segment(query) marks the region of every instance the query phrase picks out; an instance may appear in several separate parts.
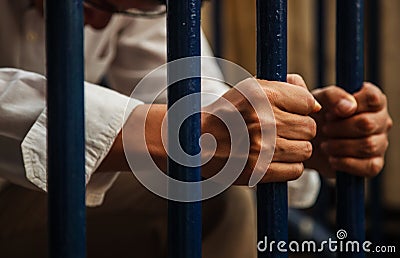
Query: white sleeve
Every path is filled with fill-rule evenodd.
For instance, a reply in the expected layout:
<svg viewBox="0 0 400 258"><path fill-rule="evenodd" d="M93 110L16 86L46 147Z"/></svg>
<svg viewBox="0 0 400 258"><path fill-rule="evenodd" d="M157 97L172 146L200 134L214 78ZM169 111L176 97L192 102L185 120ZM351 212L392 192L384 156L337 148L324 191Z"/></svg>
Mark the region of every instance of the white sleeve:
<svg viewBox="0 0 400 258"><path fill-rule="evenodd" d="M12 182L29 188L46 190L47 173L46 169L47 159L46 147L47 127L47 114L45 106L46 80L43 76L36 74L14 69L0 69L0 140L2 144L1 151L7 155L0 155L0 176ZM136 100L130 101L128 97L102 87L86 83L85 88L86 162L87 201L87 205L92 206L100 204L106 192L116 178L117 173L93 173L107 154L122 127L125 109L129 113L142 102Z"/></svg>
<svg viewBox="0 0 400 258"><path fill-rule="evenodd" d="M0 177L18 185L33 189L36 187L29 182L25 176L25 171L21 148L21 142L45 107L45 80L43 76L15 69L2 68L0 71Z"/></svg>
<svg viewBox="0 0 400 258"><path fill-rule="evenodd" d="M301 177L296 180L288 182L288 196L289 206L293 208L303 209L312 207L315 203L319 194L321 184L319 174L318 172L312 169L308 169L306 168L303 173Z"/></svg>

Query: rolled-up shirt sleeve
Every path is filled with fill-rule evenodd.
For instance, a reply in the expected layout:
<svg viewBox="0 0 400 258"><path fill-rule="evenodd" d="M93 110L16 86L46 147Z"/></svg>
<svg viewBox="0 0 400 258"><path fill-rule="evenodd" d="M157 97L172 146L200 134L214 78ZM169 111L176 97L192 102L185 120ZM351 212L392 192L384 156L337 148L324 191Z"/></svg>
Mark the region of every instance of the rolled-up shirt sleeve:
<svg viewBox="0 0 400 258"><path fill-rule="evenodd" d="M14 69L0 69L0 139L2 143L1 152L8 152L7 157L0 156L0 176L13 183L29 188L47 190L47 146L46 142L47 134L47 111L45 103L46 85L46 80L43 76L36 74ZM143 103L137 100L131 100L127 97L118 93L96 85L85 83L85 107L86 151L85 176L87 184L87 206L95 206L101 204L105 193L110 187L119 173L97 173L93 174L109 151L116 137L122 128L125 112L130 112L138 105Z"/></svg>

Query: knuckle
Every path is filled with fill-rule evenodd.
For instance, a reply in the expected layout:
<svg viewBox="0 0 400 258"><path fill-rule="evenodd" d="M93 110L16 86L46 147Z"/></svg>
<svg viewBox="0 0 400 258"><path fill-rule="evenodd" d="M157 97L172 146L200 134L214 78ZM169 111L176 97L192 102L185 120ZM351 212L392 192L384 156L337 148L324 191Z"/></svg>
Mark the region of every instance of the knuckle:
<svg viewBox="0 0 400 258"><path fill-rule="evenodd" d="M363 86L366 90L370 92L373 91L374 91L378 93L382 93L381 89L378 86L371 82L365 82L364 81Z"/></svg>
<svg viewBox="0 0 400 258"><path fill-rule="evenodd" d="M297 121L297 124L295 125L302 129L301 131L302 133L302 139L305 140L310 140L314 138L316 136L317 132L317 125L315 121L315 120L308 116L302 117L302 120Z"/></svg>
<svg viewBox="0 0 400 258"><path fill-rule="evenodd" d="M325 88L326 90L326 94L329 99L336 99L335 96L339 93L337 92L342 92L340 91L344 90L339 87L335 85L330 85L332 86L329 86Z"/></svg>
<svg viewBox="0 0 400 258"><path fill-rule="evenodd" d="M377 142L371 137L369 137L365 139L362 145L362 149L361 150L365 157L366 156L370 156L375 155L378 151L379 148Z"/></svg>
<svg viewBox="0 0 400 258"><path fill-rule="evenodd" d="M276 133L278 136L281 132L282 131L287 129L286 125L281 119L277 119L276 115L275 117L275 121L276 120L275 124L276 128Z"/></svg>
<svg viewBox="0 0 400 258"><path fill-rule="evenodd" d="M372 159L369 161L368 168L368 176L370 177L374 177L378 175L381 171L383 167L384 163L383 159L381 158L377 158L379 159Z"/></svg>
<svg viewBox="0 0 400 258"><path fill-rule="evenodd" d="M375 131L376 127L376 125L373 120L366 116L361 116L357 123L358 129L362 132L360 133L367 134L371 134Z"/></svg>
<svg viewBox="0 0 400 258"><path fill-rule="evenodd" d="M262 148L261 144L261 140L251 139L250 146L250 154L253 155L259 156L258 155ZM240 144L243 146L245 146L245 144Z"/></svg>
<svg viewBox="0 0 400 258"><path fill-rule="evenodd" d="M292 180L295 180L299 178L302 174L304 170L304 166L303 163L295 163L293 167L293 175Z"/></svg>
<svg viewBox="0 0 400 258"><path fill-rule="evenodd" d="M386 151L389 146L389 141L386 135L384 145L384 152L386 152Z"/></svg>
<svg viewBox="0 0 400 258"><path fill-rule="evenodd" d="M277 137L274 151L274 153L284 153L285 151L285 149L282 143L282 141L279 137L278 139Z"/></svg>
<svg viewBox="0 0 400 258"><path fill-rule="evenodd" d="M387 120L387 130L389 131L393 126L393 120L389 117Z"/></svg>
<svg viewBox="0 0 400 258"><path fill-rule="evenodd" d="M295 74L290 74L289 77L292 82L296 84L304 84L304 81L302 76L298 74L294 73Z"/></svg>
<svg viewBox="0 0 400 258"><path fill-rule="evenodd" d="M331 86L324 87L324 90L327 92L333 91L337 89L339 89L339 87L335 85L329 85Z"/></svg>
<svg viewBox="0 0 400 258"><path fill-rule="evenodd" d="M381 95L382 95L379 91L375 90L370 90L367 94L367 101L368 105L372 106L376 106L376 105L380 104L381 100Z"/></svg>
<svg viewBox="0 0 400 258"><path fill-rule="evenodd" d="M304 155L303 160L307 160L307 159L311 158L313 149L311 142L306 142L303 152Z"/></svg>
<svg viewBox="0 0 400 258"><path fill-rule="evenodd" d="M315 120L310 117L307 118L309 118L308 127L307 125L308 131L310 138L311 139L315 137L317 133L317 125L315 121Z"/></svg>

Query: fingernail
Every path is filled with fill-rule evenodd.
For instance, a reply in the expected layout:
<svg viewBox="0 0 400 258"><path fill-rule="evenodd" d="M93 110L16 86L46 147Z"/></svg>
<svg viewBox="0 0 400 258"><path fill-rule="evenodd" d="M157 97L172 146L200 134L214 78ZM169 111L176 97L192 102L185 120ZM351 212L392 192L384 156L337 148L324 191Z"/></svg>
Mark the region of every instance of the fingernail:
<svg viewBox="0 0 400 258"><path fill-rule="evenodd" d="M347 113L351 111L355 107L355 103L347 99L342 99L338 102L337 106L339 110L339 111Z"/></svg>
<svg viewBox="0 0 400 258"><path fill-rule="evenodd" d="M313 112L317 112L321 110L322 108L321 104L315 99L315 104Z"/></svg>

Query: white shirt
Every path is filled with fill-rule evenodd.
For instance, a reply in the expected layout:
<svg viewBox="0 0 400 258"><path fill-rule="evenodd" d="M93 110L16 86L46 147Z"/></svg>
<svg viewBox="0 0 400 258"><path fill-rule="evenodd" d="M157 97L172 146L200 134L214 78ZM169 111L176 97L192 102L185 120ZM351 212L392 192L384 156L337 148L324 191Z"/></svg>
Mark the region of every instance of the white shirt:
<svg viewBox="0 0 400 258"><path fill-rule="evenodd" d="M5 182L10 182L33 189L46 189L46 166L47 162L46 147L46 78L38 74L45 74L45 49L44 20L36 9L30 7L30 0L2 0L0 6L0 67L12 67L17 69L0 68L0 191ZM85 28L85 101L86 127L86 159L87 205L92 206L101 204L105 193L112 184L118 174L102 173L93 173L107 154L122 126L124 111L129 99L126 95L130 95L135 85L148 73L166 62L166 34L165 17L149 19L114 16L106 28L101 31L97 31L89 27ZM221 95L229 89L225 84L209 81L203 84L203 91ZM130 102L128 112L146 100L148 94L153 89L135 95L136 100ZM220 70L216 64L212 65L208 64L201 69L220 78ZM202 55L212 55L212 51L202 34ZM109 90L90 83L98 83L103 77L107 78L110 88L116 91ZM164 82L166 78L160 78L160 83Z"/></svg>
<svg viewBox="0 0 400 258"><path fill-rule="evenodd" d="M30 1L22 0L2 0L0 6L0 67L14 67L22 70L0 68L0 178L25 187L46 190L46 116L45 107L46 79L38 74L45 74L45 48L44 19L35 8L30 7ZM101 203L104 193L111 185L117 174L105 173L97 173L92 177L93 173L107 154L116 136L122 128L124 111L129 98L121 94L130 95L135 85L149 72L166 62L166 32L165 17L154 19L144 19L119 16L114 16L106 28L100 31L85 27L85 79L89 82L98 83L105 75L111 88L122 94L86 82L85 89L86 138L86 181L90 182L87 187L87 205L95 205ZM209 82L203 85L203 90L221 95L229 88L223 84ZM134 96L139 100L131 102L128 112L147 98L152 89L147 92L140 92ZM202 55L212 55L209 45L202 34ZM214 66L205 66L201 69L208 69L208 73L220 73L215 63ZM165 78L160 78L161 84Z"/></svg>

